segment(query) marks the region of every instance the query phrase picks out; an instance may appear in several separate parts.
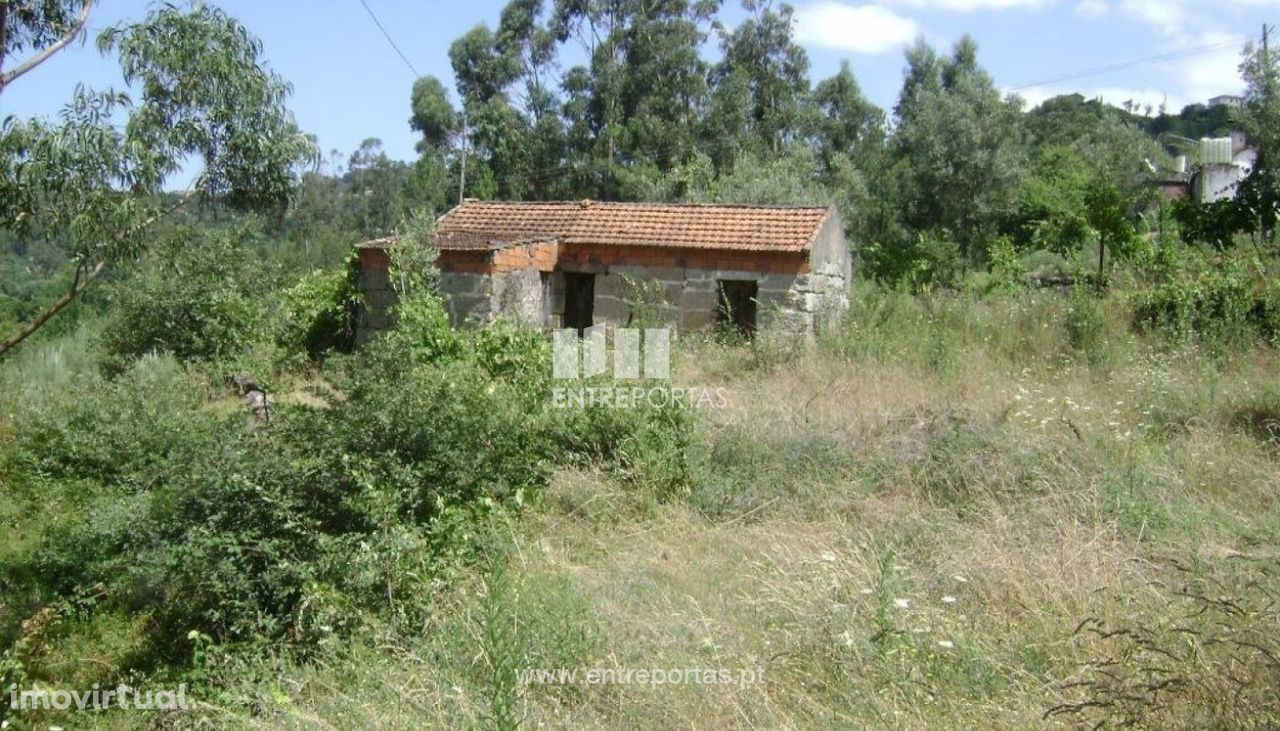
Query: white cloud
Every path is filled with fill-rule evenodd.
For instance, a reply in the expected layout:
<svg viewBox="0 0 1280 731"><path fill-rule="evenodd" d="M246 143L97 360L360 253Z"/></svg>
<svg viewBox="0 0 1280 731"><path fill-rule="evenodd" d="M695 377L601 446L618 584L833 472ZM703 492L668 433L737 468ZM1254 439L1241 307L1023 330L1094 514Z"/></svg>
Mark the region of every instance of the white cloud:
<svg viewBox="0 0 1280 731"><path fill-rule="evenodd" d="M959 12L970 12L978 10L1001 10L1015 8L1037 8L1052 4L1055 0L892 0L896 3L922 9L936 9Z"/></svg>
<svg viewBox="0 0 1280 731"><path fill-rule="evenodd" d="M1078 15L1085 18L1094 19L1102 17L1108 14L1110 8L1106 0L1082 0L1074 7L1074 12Z"/></svg>
<svg viewBox="0 0 1280 731"><path fill-rule="evenodd" d="M1177 0L1124 0L1120 4L1120 9L1126 14L1153 27L1167 36L1182 36L1189 27L1197 22L1186 6Z"/></svg>
<svg viewBox="0 0 1280 731"><path fill-rule="evenodd" d="M830 0L800 7L796 13L796 39L803 43L857 53L878 54L895 50L910 42L921 32L915 20L897 14L881 6L875 5L854 6Z"/></svg>
<svg viewBox="0 0 1280 731"><path fill-rule="evenodd" d="M1245 86L1239 71L1243 41L1184 60L1174 72L1183 80L1188 96L1197 101L1204 101L1211 97L1223 94L1233 94L1242 92ZM1236 38L1228 34L1218 33L1204 33L1199 41L1204 45L1228 42Z"/></svg>

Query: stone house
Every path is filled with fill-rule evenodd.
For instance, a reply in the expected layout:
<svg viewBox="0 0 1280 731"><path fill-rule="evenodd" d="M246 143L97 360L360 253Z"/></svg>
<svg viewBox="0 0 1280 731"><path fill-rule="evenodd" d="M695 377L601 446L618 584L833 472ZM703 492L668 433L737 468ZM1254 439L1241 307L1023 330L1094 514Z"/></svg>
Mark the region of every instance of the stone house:
<svg viewBox="0 0 1280 731"><path fill-rule="evenodd" d="M647 283L648 292L661 294L661 302L652 303L681 331L702 330L718 325L752 333L758 329L777 330L809 337L842 315L847 306L852 276L851 257L835 207L625 203L587 201L519 203L466 200L439 219L436 233L441 291L454 326L481 325L502 317L540 328L584 328L600 323L626 326L632 319L638 284ZM358 340L388 325L386 310L392 300L386 272L388 239L360 244L360 284L368 304Z"/></svg>

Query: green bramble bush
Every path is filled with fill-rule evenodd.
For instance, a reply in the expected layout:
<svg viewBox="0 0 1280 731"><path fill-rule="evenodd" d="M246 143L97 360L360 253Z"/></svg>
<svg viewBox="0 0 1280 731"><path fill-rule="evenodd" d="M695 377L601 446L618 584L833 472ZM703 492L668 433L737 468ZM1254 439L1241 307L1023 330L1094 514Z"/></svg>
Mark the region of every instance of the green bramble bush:
<svg viewBox="0 0 1280 731"><path fill-rule="evenodd" d="M153 252L134 275L115 284L109 289L110 315L100 337L105 365L110 373L121 373L135 359L150 353L170 353L180 361L211 361L243 352L263 335L266 321L263 292L271 277L254 267L245 245L251 233L243 227L227 230L185 228Z"/></svg>

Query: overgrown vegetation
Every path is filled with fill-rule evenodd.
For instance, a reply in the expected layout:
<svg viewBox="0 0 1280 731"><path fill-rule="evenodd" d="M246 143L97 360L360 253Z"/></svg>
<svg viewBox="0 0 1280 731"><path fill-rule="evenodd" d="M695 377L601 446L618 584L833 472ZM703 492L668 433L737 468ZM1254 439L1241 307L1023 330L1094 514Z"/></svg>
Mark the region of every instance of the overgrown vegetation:
<svg viewBox="0 0 1280 731"><path fill-rule="evenodd" d="M258 42L219 10L162 6L139 25L109 29L100 43L144 89L137 101L81 91L59 124L15 120L0 131L0 208L5 222L0 324L39 324L0 364L0 689L189 685L195 707L184 712L16 711L0 690L3 728L310 727L1087 727L1272 728L1280 699L1276 609L1280 446L1280 285L1275 245L1275 62L1256 48L1246 51L1247 105L1237 120L1200 107L1149 118L1070 95L1029 110L998 92L967 37L946 54L915 44L898 104L887 114L864 99L850 66L811 87L788 7L750 1L736 28L716 24L716 3L515 3L505 6L496 32L479 25L450 48L463 109L429 76L413 85L411 126L423 134L418 162L390 161L370 139L345 163L302 172L309 149L283 106L285 85L261 66ZM839 205L859 261L845 321L810 347L779 339L681 335L671 386L721 389L725 407L557 407L546 335L501 321L481 330L453 330L434 286L433 215L453 198L463 148L469 152L466 195L525 199L582 197ZM1167 153L1161 134L1215 133L1238 121L1266 154L1236 198L1208 206L1160 203L1151 184ZM358 297L350 245L390 233L396 328L355 349ZM715 684L527 683L526 669L752 669L764 682ZM0 29L6 51L28 51L76 29L77 2L52 2ZM632 328L666 323L670 305L662 286L626 280ZM162 190L180 157L206 155L202 206ZM110 108L132 113L122 134L108 122ZM714 38L714 60L696 53Z"/></svg>

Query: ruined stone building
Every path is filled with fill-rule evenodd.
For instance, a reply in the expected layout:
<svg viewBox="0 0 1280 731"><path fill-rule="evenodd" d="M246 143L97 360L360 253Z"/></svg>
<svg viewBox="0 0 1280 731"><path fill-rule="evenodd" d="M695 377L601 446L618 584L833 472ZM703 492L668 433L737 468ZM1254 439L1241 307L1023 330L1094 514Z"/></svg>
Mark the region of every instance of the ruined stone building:
<svg viewBox="0 0 1280 731"><path fill-rule="evenodd" d="M838 212L832 207L576 202L513 203L466 200L440 218L436 234L441 292L454 326L481 325L501 317L542 328L585 328L598 323L629 324L641 285L662 299L655 304L669 323L684 332L721 325L748 333L767 328L809 337L847 309L852 263ZM386 271L388 239L360 245L360 283L368 304L362 337L389 324L385 312L392 299Z"/></svg>

